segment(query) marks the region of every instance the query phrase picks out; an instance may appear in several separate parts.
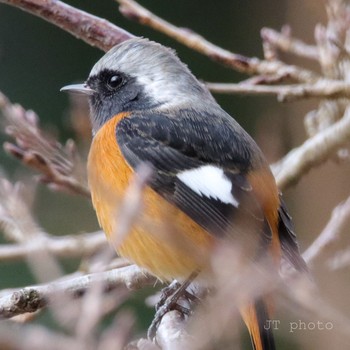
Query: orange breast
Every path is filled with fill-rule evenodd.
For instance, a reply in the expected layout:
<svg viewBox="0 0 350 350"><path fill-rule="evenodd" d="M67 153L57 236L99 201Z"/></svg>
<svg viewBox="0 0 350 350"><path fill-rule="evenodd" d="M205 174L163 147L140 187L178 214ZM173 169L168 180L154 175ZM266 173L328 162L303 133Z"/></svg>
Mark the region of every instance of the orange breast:
<svg viewBox="0 0 350 350"><path fill-rule="evenodd" d="M138 265L145 268L161 279L168 280L174 278L181 279L186 278L196 269L204 267L207 263L213 243L213 238L197 224L181 211L169 203L147 186L143 193L144 207L141 216L133 226L130 232L116 249L121 256L125 256ZM92 195L93 204L100 224L110 241L114 242L119 239L114 236L118 224L117 219L118 206L133 175L133 170L125 161L116 141L116 130L119 121L125 118L128 114L119 114L110 120L98 131L93 140L90 151L88 162L88 170L89 184Z"/></svg>

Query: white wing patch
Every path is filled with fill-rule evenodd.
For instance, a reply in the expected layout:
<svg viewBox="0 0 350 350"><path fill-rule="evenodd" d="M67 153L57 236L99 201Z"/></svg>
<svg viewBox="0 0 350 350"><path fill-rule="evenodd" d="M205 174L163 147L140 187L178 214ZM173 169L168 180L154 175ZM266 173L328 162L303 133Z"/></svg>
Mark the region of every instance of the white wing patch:
<svg viewBox="0 0 350 350"><path fill-rule="evenodd" d="M231 194L232 188L232 184L230 180L225 176L224 172L221 168L211 165L207 165L197 168L183 171L177 174L177 178L181 181L187 186L199 195L204 196L218 200L226 204L231 204L236 207L238 207L239 203L235 197Z"/></svg>

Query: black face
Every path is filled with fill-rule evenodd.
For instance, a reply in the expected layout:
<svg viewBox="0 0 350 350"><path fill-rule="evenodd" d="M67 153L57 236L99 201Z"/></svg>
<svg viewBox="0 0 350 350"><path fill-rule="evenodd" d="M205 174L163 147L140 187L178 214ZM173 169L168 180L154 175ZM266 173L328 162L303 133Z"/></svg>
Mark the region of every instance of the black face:
<svg viewBox="0 0 350 350"><path fill-rule="evenodd" d="M103 70L97 75L91 77L87 80L86 84L91 88L97 92L98 94L95 95L95 98L108 98L113 95L123 87L127 83L129 79L123 74L119 72L110 70Z"/></svg>
<svg viewBox="0 0 350 350"><path fill-rule="evenodd" d="M143 91L143 87L135 81L136 79L120 72L106 69L102 71L97 75L91 76L85 84L96 92L90 96L90 101L92 124L94 134L108 120L119 113L124 112L129 112L154 107L157 103L152 103Z"/></svg>

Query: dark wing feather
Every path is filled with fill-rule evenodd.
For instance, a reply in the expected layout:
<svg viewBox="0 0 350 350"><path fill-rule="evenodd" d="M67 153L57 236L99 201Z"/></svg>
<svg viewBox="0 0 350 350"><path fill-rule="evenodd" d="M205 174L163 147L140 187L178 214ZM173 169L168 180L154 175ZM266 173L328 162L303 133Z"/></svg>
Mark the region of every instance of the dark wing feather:
<svg viewBox="0 0 350 350"><path fill-rule="evenodd" d="M221 120L215 117L203 119L193 112L182 111L183 118L179 119L170 116L158 114L147 114L133 115L122 120L117 126L116 135L117 141L125 158L134 169L142 162L149 162L155 171L149 185L162 196L182 210L190 217L209 232L219 237L225 236L229 232L234 234L236 229L234 219L237 215L244 216L248 221L261 229L263 241L268 244L271 239L271 233L266 222L262 209L252 193L252 189L245 175L250 165L251 144L246 133L238 136L231 123L225 119ZM199 195L176 177L179 172L200 167L208 164L222 168L226 176L232 182L232 193L241 205L237 207L230 204L225 204L214 198Z"/></svg>
<svg viewBox="0 0 350 350"><path fill-rule="evenodd" d="M299 248L292 221L285 204L283 200L280 195L280 206L278 214L279 214L279 224L278 229L283 258L289 262L296 269L301 272L308 272L307 266L300 253Z"/></svg>

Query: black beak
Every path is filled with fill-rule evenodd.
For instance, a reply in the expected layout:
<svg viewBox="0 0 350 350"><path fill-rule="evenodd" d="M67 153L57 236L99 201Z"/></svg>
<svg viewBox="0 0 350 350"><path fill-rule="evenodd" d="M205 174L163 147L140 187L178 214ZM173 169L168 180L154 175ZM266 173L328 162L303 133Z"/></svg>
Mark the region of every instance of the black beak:
<svg viewBox="0 0 350 350"><path fill-rule="evenodd" d="M88 95L92 95L96 92L85 84L71 84L73 85L68 85L61 88L60 91L65 91L79 94Z"/></svg>

